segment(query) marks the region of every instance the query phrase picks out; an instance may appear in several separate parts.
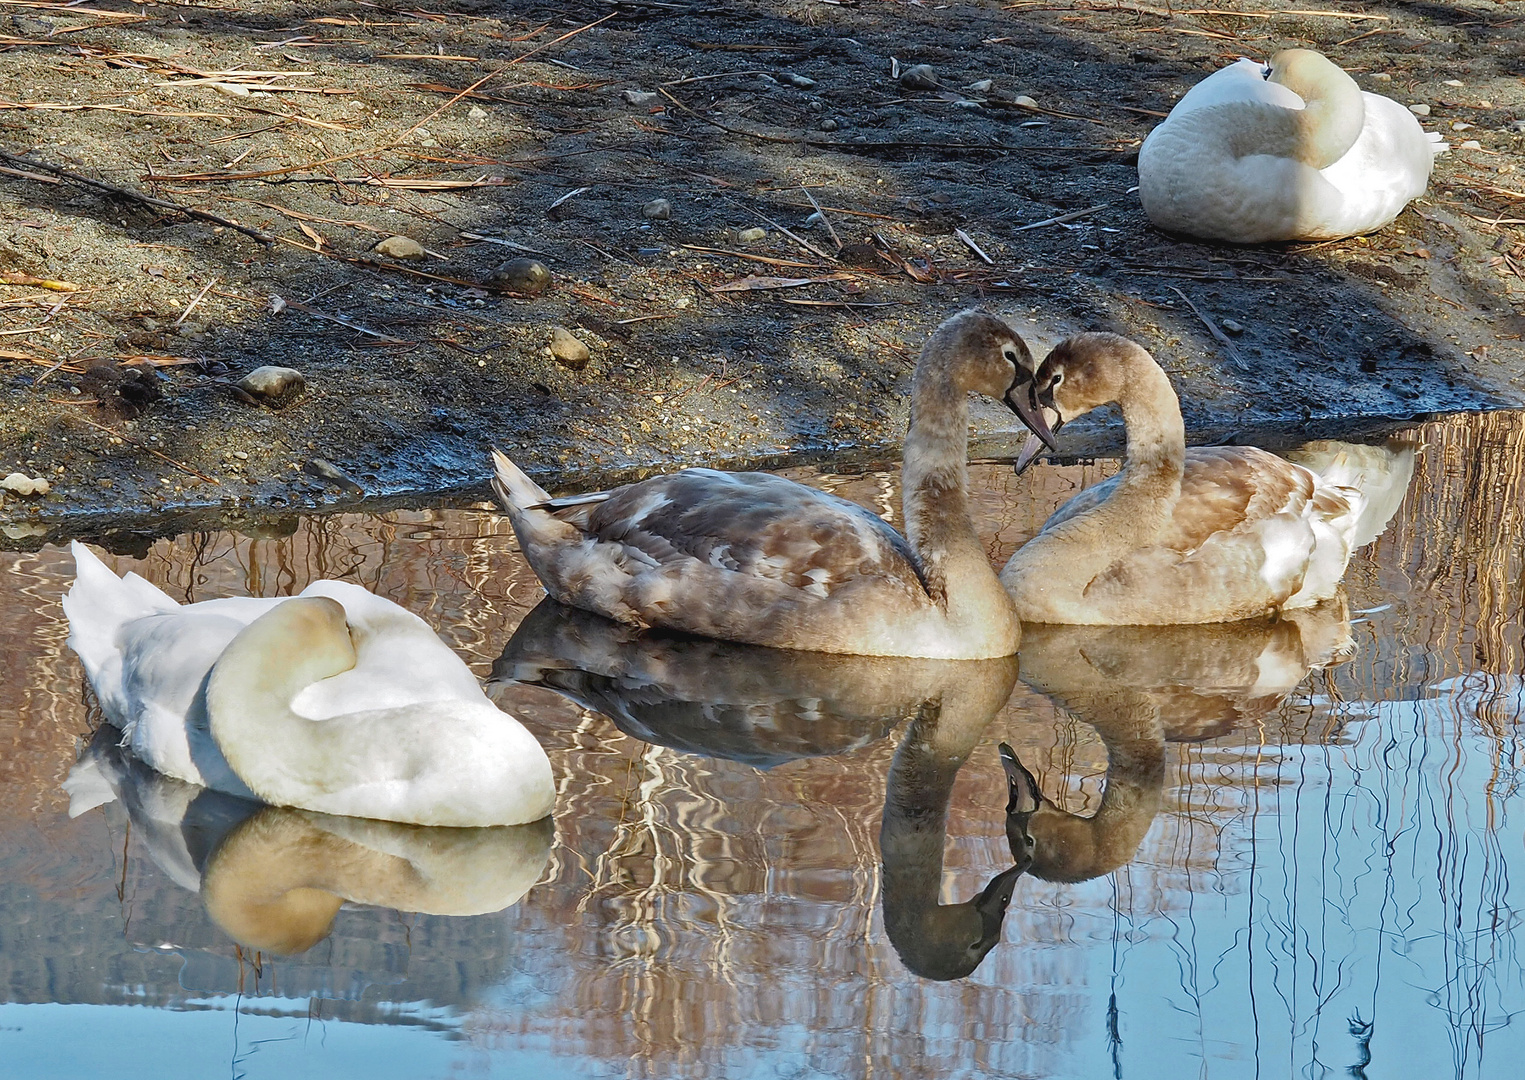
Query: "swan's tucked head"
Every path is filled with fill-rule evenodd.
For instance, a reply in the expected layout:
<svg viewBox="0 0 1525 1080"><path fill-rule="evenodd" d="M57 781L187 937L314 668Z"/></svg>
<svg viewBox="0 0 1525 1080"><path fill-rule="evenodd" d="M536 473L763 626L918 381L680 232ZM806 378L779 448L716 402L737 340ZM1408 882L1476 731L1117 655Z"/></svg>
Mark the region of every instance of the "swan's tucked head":
<svg viewBox="0 0 1525 1080"><path fill-rule="evenodd" d="M1314 168L1324 169L1338 161L1359 138L1365 124L1365 109L1359 87L1345 71L1316 51L1304 49L1290 49L1275 54L1270 61L1268 80L1286 87L1304 99L1305 108L1297 115L1301 130L1297 144L1289 149L1299 158Z"/></svg>
<svg viewBox="0 0 1525 1080"><path fill-rule="evenodd" d="M1307 49L1287 49L1274 54L1267 65L1267 80L1287 87L1306 100L1325 97L1329 88L1349 78L1340 68L1321 53Z"/></svg>
<svg viewBox="0 0 1525 1080"><path fill-rule="evenodd" d="M1028 395L1021 392L1031 381L1038 364L1024 340L1007 323L993 315L973 308L955 314L937 328L928 341L917 369L917 381L946 380L956 392L981 394L1002 401L1028 424Z"/></svg>

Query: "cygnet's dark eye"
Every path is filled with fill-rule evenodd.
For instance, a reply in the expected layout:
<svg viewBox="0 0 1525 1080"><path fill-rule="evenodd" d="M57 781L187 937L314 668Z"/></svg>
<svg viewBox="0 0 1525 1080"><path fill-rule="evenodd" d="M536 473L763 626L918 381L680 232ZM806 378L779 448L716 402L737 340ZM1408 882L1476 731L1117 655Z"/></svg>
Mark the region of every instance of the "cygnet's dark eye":
<svg viewBox="0 0 1525 1080"><path fill-rule="evenodd" d="M1008 346L1003 349L1003 355L1008 361L1014 364L1018 363L1018 355L1014 348Z"/></svg>

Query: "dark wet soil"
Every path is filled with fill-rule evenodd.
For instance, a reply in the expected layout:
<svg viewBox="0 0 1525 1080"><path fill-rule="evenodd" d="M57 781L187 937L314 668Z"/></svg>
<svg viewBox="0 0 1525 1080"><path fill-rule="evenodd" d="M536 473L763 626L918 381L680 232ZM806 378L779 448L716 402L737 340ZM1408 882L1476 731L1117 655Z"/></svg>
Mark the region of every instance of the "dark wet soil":
<svg viewBox="0 0 1525 1080"><path fill-rule="evenodd" d="M1340 4L1323 16L1250 1L1230 15L1098 2L1008 4L571 2L133 4L104 0L77 7L8 1L0 10L0 149L220 216L274 236L268 247L233 229L1 163L0 297L0 469L50 479L48 496L0 495L0 545L34 547L48 535L153 530L374 499L482 498L486 445L500 444L555 490L691 463L772 463L824 455L893 456L902 427L911 366L926 332L954 309L984 303L1046 346L1074 329L1107 327L1140 339L1176 378L1193 438L1288 442L1437 411L1525 404L1525 165L1524 21L1509 3ZM1431 110L1421 121L1450 139L1428 193L1379 235L1330 244L1244 249L1177 241L1148 226L1132 191L1138 142L1187 87L1230 59L1296 45L1321 48L1370 89ZM234 384L270 363L300 369L307 389L278 410L248 402ZM493 270L515 256L541 259L556 279L536 297L506 292ZM981 453L1010 451L1009 416L980 412ZM1238 328L1236 366L1184 301ZM1073 453L1117 445L1116 421L1065 435ZM591 348L583 367L548 354L558 325ZM941 88L905 89L890 72L929 63ZM392 235L417 241L423 258L403 261L370 250ZM787 287L743 289L746 278L807 279ZM833 229L806 222L816 200ZM655 199L670 203L669 218L646 217Z"/></svg>

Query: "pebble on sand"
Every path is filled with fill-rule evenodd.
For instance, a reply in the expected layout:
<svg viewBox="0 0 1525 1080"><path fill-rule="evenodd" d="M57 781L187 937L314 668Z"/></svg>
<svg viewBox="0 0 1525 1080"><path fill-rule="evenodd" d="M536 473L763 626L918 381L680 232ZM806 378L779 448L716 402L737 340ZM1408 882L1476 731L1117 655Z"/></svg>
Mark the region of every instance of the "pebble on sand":
<svg viewBox="0 0 1525 1080"><path fill-rule="evenodd" d="M537 259L518 257L503 263L492 272L488 283L493 287L521 295L533 297L543 293L552 285L553 275L549 268Z"/></svg>
<svg viewBox="0 0 1525 1080"><path fill-rule="evenodd" d="M669 220L672 215L672 206L669 200L662 198L655 198L644 204L642 211L644 217L653 220Z"/></svg>
<svg viewBox="0 0 1525 1080"><path fill-rule="evenodd" d="M549 346L553 357L560 363L575 371L580 371L587 366L591 354L588 346L564 327L556 326L551 329Z"/></svg>
<svg viewBox="0 0 1525 1080"><path fill-rule="evenodd" d="M264 403L273 405L287 402L306 388L305 378L298 370L280 366L267 365L254 369L237 382L238 389Z"/></svg>
<svg viewBox="0 0 1525 1080"><path fill-rule="evenodd" d="M20 472L12 472L0 481L0 488L23 496L37 494L46 495L50 489L50 483L45 479L40 477L33 479Z"/></svg>
<svg viewBox="0 0 1525 1080"><path fill-rule="evenodd" d="M767 230L761 227L754 227L743 228L737 232L736 238L739 243L745 244L749 244L757 242L763 239L767 236Z"/></svg>
<svg viewBox="0 0 1525 1080"><path fill-rule="evenodd" d="M408 237L395 235L378 242L372 250L376 253L387 257L403 260L418 260L423 258L425 254L425 249L420 243Z"/></svg>
<svg viewBox="0 0 1525 1080"><path fill-rule="evenodd" d="M593 354L584 342L564 326L551 326L551 354L563 368L569 368L573 371L583 371Z"/></svg>

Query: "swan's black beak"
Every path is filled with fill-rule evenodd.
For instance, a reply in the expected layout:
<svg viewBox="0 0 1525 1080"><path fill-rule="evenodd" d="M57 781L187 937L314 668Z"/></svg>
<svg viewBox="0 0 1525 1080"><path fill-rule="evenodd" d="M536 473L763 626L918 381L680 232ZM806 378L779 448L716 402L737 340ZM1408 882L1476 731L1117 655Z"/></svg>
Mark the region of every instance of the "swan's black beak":
<svg viewBox="0 0 1525 1080"><path fill-rule="evenodd" d="M1019 454L1014 466L1015 473L1020 476L1046 448L1052 449L1054 445L1053 435L1064 425L1058 418L1058 414L1041 405L1034 410L1048 429L1049 435L1048 443L1036 432L1028 437ZM1051 422L1049 416L1054 418Z"/></svg>
<svg viewBox="0 0 1525 1080"><path fill-rule="evenodd" d="M1019 367L1017 377L1003 397L1003 401L1018 417L1027 428L1051 450L1057 449L1057 443L1041 408L1038 404L1033 393L1033 375Z"/></svg>
<svg viewBox="0 0 1525 1080"><path fill-rule="evenodd" d="M1014 893L1016 884L1027 868L1027 864L1011 867L992 878L985 888L971 903L982 919L982 942L988 940L993 944L999 937L1003 920Z"/></svg>
<svg viewBox="0 0 1525 1080"><path fill-rule="evenodd" d="M1003 742L999 746L999 753L1008 784L1008 797L1006 828L1009 847L1016 866L1024 871L1030 866L1035 854L1036 842L1029 828L1030 817L1040 808L1041 798L1036 780L1020 761L1011 746Z"/></svg>

